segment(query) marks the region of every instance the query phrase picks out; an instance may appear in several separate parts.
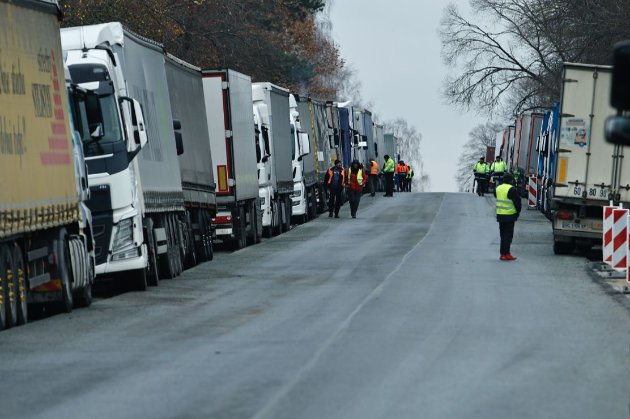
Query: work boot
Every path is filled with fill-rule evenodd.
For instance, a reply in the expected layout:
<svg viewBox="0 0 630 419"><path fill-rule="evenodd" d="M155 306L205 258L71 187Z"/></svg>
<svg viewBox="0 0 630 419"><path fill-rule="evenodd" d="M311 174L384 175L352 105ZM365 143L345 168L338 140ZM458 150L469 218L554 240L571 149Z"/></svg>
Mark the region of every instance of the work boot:
<svg viewBox="0 0 630 419"><path fill-rule="evenodd" d="M516 259L518 258L512 255L510 254L512 253L509 253L505 255L507 259L507 260L512 261L518 260Z"/></svg>
<svg viewBox="0 0 630 419"><path fill-rule="evenodd" d="M334 218L340 218L338 214L335 214Z"/></svg>
<svg viewBox="0 0 630 419"><path fill-rule="evenodd" d="M500 260L504 261L508 261L512 259L509 259L507 254L501 254L500 256Z"/></svg>
<svg viewBox="0 0 630 419"><path fill-rule="evenodd" d="M331 218L333 217L333 213L331 211L329 214L330 219Z"/></svg>

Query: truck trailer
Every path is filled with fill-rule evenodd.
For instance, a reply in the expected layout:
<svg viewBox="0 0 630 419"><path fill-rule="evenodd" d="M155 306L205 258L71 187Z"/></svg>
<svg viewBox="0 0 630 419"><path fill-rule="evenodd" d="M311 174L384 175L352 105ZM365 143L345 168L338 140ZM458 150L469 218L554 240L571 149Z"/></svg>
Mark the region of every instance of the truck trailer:
<svg viewBox="0 0 630 419"><path fill-rule="evenodd" d="M605 142L604 127L606 118L617 114L609 103L611 80L611 68L606 66L575 64L565 64L563 70L563 83L560 110L559 135L556 148L557 159L553 181L553 197L551 201L554 248L556 254L571 253L576 247L587 252L593 245L601 245L603 207L611 201L628 205L630 201L630 171L624 170L623 147Z"/></svg>
<svg viewBox="0 0 630 419"><path fill-rule="evenodd" d="M173 120L178 129L175 135L180 136L186 153L179 156L179 163L185 211L180 221L183 225L182 230L185 234L181 241L180 256L189 268L199 262L213 260L212 231L212 219L216 217L216 195L209 135L207 121L201 69L167 53L165 65Z"/></svg>
<svg viewBox="0 0 630 419"><path fill-rule="evenodd" d="M71 85L68 72L64 69L59 28L61 12L55 1L0 1L0 23L5 36L0 37L3 71L11 71L9 84L3 83L0 98L0 272L0 330L28 322L28 303L55 303L68 313L75 306L90 305L94 271L93 246L90 211L83 205L89 194L81 141L82 130L75 123L85 111L86 101L94 101L95 94Z"/></svg>
<svg viewBox="0 0 630 419"><path fill-rule="evenodd" d="M212 161L212 172L217 185L216 191L217 213L213 220L214 240L240 249L251 243L259 242L262 234L261 210L258 189L257 161L262 160L262 154L257 160L256 135L252 109L252 86L250 77L229 69L223 70L203 70L202 74L206 119L208 128Z"/></svg>

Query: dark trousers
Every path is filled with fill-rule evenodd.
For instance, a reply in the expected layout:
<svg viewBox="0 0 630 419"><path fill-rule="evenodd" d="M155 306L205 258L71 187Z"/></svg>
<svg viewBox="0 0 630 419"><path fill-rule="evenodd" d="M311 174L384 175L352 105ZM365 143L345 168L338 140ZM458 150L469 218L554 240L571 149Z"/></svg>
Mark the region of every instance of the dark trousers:
<svg viewBox="0 0 630 419"><path fill-rule="evenodd" d="M328 203L329 213L332 214L334 210L335 215L338 215L341 204L342 196L342 188L331 188L329 191L330 194Z"/></svg>
<svg viewBox="0 0 630 419"><path fill-rule="evenodd" d="M399 174L397 175L398 179L398 191L405 191L406 186L406 174Z"/></svg>
<svg viewBox="0 0 630 419"><path fill-rule="evenodd" d="M385 180L385 195L388 196L393 196L393 192L394 184L393 180L394 178L394 173L392 172L386 172L385 174L384 172Z"/></svg>
<svg viewBox="0 0 630 419"><path fill-rule="evenodd" d="M375 196L375 193L377 189L378 181L378 175L369 175L368 181L369 185L370 191L371 196Z"/></svg>
<svg viewBox="0 0 630 419"><path fill-rule="evenodd" d="M500 246L500 254L504 255L510 253L510 247L513 239L515 224L514 220L509 222L499 222L501 243Z"/></svg>
<svg viewBox="0 0 630 419"><path fill-rule="evenodd" d="M406 180L406 190L407 192L411 192L412 180L413 179L408 177Z"/></svg>
<svg viewBox="0 0 630 419"><path fill-rule="evenodd" d="M351 216L356 216L362 194L362 190L354 190L350 189L348 190L349 196L349 200L350 206Z"/></svg>

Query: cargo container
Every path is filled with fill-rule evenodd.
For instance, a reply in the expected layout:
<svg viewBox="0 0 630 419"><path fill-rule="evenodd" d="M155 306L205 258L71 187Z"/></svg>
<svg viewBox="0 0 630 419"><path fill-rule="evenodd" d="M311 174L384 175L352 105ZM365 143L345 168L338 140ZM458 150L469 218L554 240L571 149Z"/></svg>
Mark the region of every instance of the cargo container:
<svg viewBox="0 0 630 419"><path fill-rule="evenodd" d="M615 115L616 111L609 104L611 77L611 67L579 64L565 64L563 70L563 79L558 139L556 148L557 158L553 179L552 218L555 253L559 254L572 252L575 246L583 250L588 250L594 245L601 245L602 229L602 209L609 201L630 203L630 171L624 168L623 150L622 146L606 143L604 136L604 124L607 117Z"/></svg>
<svg viewBox="0 0 630 419"><path fill-rule="evenodd" d="M185 154L179 156L179 163L185 211L180 221L184 227L182 231L186 234L182 239L181 256L188 266L193 266L199 261L212 260L213 256L211 220L216 217L216 199L212 160L203 89L203 83L200 69L167 53L166 60L166 73L173 120L179 129L175 136L181 136Z"/></svg>
<svg viewBox="0 0 630 419"><path fill-rule="evenodd" d="M258 187L256 133L252 111L252 85L250 77L229 69L223 70L202 70L206 117L211 147L213 176L217 184L216 192L217 214L213 222L215 240L242 249L249 243L255 243L260 241L262 231L261 214ZM263 153L258 160L265 158Z"/></svg>
<svg viewBox="0 0 630 419"><path fill-rule="evenodd" d="M90 133L76 124L85 112L87 102L94 102L96 94L73 86L64 68L59 29L60 11L55 1L0 1L0 25L3 29L1 44L3 81L0 98L0 329L27 323L29 303L55 303L64 311L69 312L75 305L86 306L90 304L94 273L93 246L90 211L83 205L89 194L81 141L81 136Z"/></svg>

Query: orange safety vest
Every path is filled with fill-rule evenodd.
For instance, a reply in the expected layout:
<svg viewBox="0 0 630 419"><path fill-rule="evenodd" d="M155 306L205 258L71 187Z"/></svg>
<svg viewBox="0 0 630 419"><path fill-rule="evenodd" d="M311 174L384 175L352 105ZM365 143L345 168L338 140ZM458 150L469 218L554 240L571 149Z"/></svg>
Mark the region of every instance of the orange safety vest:
<svg viewBox="0 0 630 419"><path fill-rule="evenodd" d="M396 173L407 173L408 168L407 167L406 165L402 165L398 164L396 169Z"/></svg>
<svg viewBox="0 0 630 419"><path fill-rule="evenodd" d="M330 167L328 170L328 179L327 184L330 185L332 181L333 177L333 167ZM341 177L341 182L340 186L345 186L345 171L342 166L342 168L340 168L341 172L340 171Z"/></svg>
<svg viewBox="0 0 630 419"><path fill-rule="evenodd" d="M372 161L372 165L370 169L370 174L373 175L378 175L379 171L379 165L376 161Z"/></svg>

